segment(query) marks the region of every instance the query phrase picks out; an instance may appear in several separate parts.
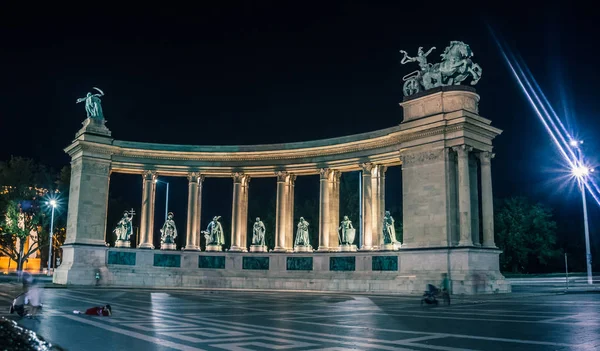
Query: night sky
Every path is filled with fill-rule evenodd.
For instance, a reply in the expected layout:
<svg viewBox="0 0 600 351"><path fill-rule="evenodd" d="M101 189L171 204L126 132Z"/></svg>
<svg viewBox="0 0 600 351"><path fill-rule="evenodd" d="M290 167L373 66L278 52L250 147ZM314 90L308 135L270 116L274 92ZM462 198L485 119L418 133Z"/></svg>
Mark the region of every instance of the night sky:
<svg viewBox="0 0 600 351"><path fill-rule="evenodd" d="M84 105L74 103L96 85L106 93L102 100L107 124L116 139L164 143L214 145L276 143L320 139L370 131L397 125L402 119L402 76L416 69L416 65L400 65L400 48L414 55L418 46L437 47L430 57L435 63L451 39L469 43L484 73L476 88L481 97L480 114L505 131L494 142L493 176L495 197L525 195L553 206L566 236L582 237L580 195L572 188L562 188L560 156L509 72L487 29L488 23L522 56L558 113L584 142L586 155L597 164L600 105L596 81L600 76L596 44L599 33L596 11L573 2L546 2L528 6L525 2L496 2L493 8L483 2L447 1L448 7L429 2L314 2L260 2L260 6L251 2L216 2L212 5L174 9L143 6L110 8L101 2L67 8L30 9L3 7L0 16L1 47L0 52L0 127L2 131L1 160L9 159L10 155L30 157L59 169L70 161L62 149L70 143L85 117ZM600 243L600 210L590 197L591 234L596 246ZM185 185L175 201L185 203ZM132 189L128 196L138 197L142 189Z"/></svg>

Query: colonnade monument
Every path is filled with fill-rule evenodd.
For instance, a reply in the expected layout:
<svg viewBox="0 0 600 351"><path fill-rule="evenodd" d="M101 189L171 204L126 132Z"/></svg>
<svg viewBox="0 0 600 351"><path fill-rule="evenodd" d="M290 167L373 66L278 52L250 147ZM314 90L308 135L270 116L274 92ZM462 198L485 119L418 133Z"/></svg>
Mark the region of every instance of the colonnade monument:
<svg viewBox="0 0 600 351"><path fill-rule="evenodd" d="M499 271L499 251L494 241L491 163L493 156L492 140L502 132L479 114L479 96L471 86L478 82L482 75L481 67L473 62L471 48L465 43L453 40L442 54L440 63L430 64L427 59L435 47L425 52L421 47L413 58L403 51L402 64L418 63L418 69L404 77L403 120L399 124L382 130L324 140L253 146L191 146L133 142L114 139L106 125L100 99L104 94L100 89L77 101L85 103L87 118L66 151L71 157L71 184L68 208L67 235L63 248L63 262L53 275L56 284L150 287L183 287L303 290L387 293L422 293L428 283L439 285L443 274L449 277L453 294L468 294L510 292L510 285ZM161 248L153 247L156 179L160 176L188 177L187 225L177 227L172 213L161 230ZM144 180L139 208L126 209L116 228L107 228L107 212L110 178L113 173L138 174ZM251 178L276 177L276 230L270 233L258 217L251 229L252 243L248 248L248 195ZM233 181L232 215L215 213L207 228L201 227L202 183L209 177L229 178ZM306 175L320 175L319 216L317 224L293 217L295 180ZM396 179L386 179L386 169L391 166L402 166L403 240L399 243L394 232L394 218L385 210L385 184ZM361 220L339 216L340 178L350 171L361 171ZM131 222L140 219L139 239L135 248L130 248ZM185 237L184 250L176 251L174 241L176 235ZM265 248L265 236L274 236L275 247L270 251ZM107 237L114 231L118 240L114 246L107 246ZM308 231L318 231L318 242L309 242ZM223 232L222 221L230 222L231 232ZM226 236L231 237L231 247L223 247Z"/></svg>

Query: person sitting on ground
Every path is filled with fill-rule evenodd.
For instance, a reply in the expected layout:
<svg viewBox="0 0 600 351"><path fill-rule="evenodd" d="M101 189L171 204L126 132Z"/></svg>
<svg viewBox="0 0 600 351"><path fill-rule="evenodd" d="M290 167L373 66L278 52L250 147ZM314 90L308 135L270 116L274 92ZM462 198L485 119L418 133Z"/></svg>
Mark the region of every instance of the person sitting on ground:
<svg viewBox="0 0 600 351"><path fill-rule="evenodd" d="M81 314L96 316L110 316L112 315L112 311L111 306L108 304L102 307L93 307L88 309L84 312L82 313L82 312L78 310L74 310L73 313L76 314Z"/></svg>

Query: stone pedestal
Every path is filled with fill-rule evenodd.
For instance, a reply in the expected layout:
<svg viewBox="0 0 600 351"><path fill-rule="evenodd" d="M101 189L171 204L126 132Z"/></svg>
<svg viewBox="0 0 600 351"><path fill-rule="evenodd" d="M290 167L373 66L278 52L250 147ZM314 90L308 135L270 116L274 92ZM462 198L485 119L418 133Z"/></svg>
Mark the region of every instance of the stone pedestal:
<svg viewBox="0 0 600 351"><path fill-rule="evenodd" d="M313 250L312 246L308 245L297 245L295 246L294 247L294 252L313 252Z"/></svg>
<svg viewBox="0 0 600 351"><path fill-rule="evenodd" d="M383 251L393 251L398 250L399 246L396 244L383 244L380 246L380 250Z"/></svg>
<svg viewBox="0 0 600 351"><path fill-rule="evenodd" d="M267 247L264 245L251 245L249 251L252 252L267 252Z"/></svg>
<svg viewBox="0 0 600 351"><path fill-rule="evenodd" d="M98 284L103 285L108 275L108 270L106 264L106 253L109 248L105 246L89 246L73 244L66 244L62 246L63 252L63 260L60 266L54 272L53 279L53 283L65 285L94 285ZM100 273L100 279L97 283L95 277L96 273Z"/></svg>
<svg viewBox="0 0 600 351"><path fill-rule="evenodd" d="M174 243L167 244L163 243L161 243L160 249L163 250L176 250L176 244Z"/></svg>
<svg viewBox="0 0 600 351"><path fill-rule="evenodd" d="M120 241L116 241L115 243L115 247L120 248L130 248L130 241L126 241L122 240Z"/></svg>
<svg viewBox="0 0 600 351"><path fill-rule="evenodd" d="M222 250L222 246L220 245L207 245L205 251L210 252L221 252Z"/></svg>
<svg viewBox="0 0 600 351"><path fill-rule="evenodd" d="M353 252L357 251L357 247L356 245L342 244L336 249L341 252Z"/></svg>

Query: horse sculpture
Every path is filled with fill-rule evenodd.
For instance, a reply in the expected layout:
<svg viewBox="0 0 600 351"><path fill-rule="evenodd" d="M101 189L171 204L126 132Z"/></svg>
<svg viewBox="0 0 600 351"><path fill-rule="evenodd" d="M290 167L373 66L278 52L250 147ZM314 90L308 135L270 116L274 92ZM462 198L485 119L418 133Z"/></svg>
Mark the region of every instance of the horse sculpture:
<svg viewBox="0 0 600 351"><path fill-rule="evenodd" d="M451 41L450 44L441 55L442 59L440 63L431 64L427 62L426 56L435 48L430 49L426 54L419 48L417 56L412 58L408 56L406 52L401 50L404 56L401 62L403 64L410 62L419 62L420 70L412 72L403 78L404 83L403 90L405 96L409 96L421 91L441 86L458 85L470 77L472 78L470 85L475 85L480 79L482 75L482 68L477 64L472 62L471 58L473 54L470 46L460 41Z"/></svg>

